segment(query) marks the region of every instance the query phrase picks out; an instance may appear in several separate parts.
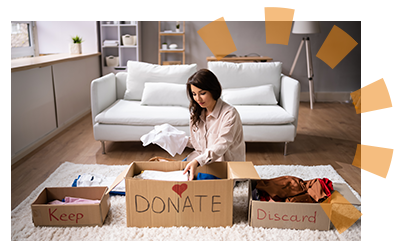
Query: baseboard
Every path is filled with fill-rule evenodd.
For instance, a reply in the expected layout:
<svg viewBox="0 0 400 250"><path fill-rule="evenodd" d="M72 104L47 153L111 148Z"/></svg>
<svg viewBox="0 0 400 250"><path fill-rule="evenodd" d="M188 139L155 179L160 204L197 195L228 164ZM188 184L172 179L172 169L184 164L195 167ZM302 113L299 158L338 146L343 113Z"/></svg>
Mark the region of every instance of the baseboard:
<svg viewBox="0 0 400 250"><path fill-rule="evenodd" d="M316 103L317 102L340 102L351 103L351 98L350 93L352 92L317 92L315 93L314 94ZM303 102L309 102L310 100L309 92L301 92L300 95L300 101Z"/></svg>
<svg viewBox="0 0 400 250"><path fill-rule="evenodd" d="M36 141L28 146L19 151L11 157L11 165L12 165L23 158L48 141L57 135L85 116L89 114L91 110L89 109L78 114L67 122L63 124L46 135Z"/></svg>

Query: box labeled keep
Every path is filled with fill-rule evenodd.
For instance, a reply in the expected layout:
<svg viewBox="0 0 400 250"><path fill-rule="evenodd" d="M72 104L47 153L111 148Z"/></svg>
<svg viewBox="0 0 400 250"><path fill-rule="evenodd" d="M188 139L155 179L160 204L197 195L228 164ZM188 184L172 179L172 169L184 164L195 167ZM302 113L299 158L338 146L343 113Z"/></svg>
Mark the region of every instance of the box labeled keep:
<svg viewBox="0 0 400 250"><path fill-rule="evenodd" d="M101 187L45 187L42 191L31 205L32 219L35 226L100 226L104 223L110 207L109 192L122 181L126 174L127 169L125 169L116 179L109 189L107 186ZM99 204L47 204L50 202L56 200L62 201L66 197L73 197L92 200L99 200Z"/></svg>
<svg viewBox="0 0 400 250"><path fill-rule="evenodd" d="M133 177L145 170L172 171L183 170L188 162L132 162L125 178L126 195L127 227L150 227L195 226L213 227L226 226L231 226L233 222L233 192L234 180L259 179L257 172L251 162L218 162L197 168L198 173L199 172L213 175L221 179L184 181L179 182L175 181L162 181L137 179Z"/></svg>
<svg viewBox="0 0 400 250"><path fill-rule="evenodd" d="M107 192L107 187L50 187L43 190L31 206L33 222L34 222L35 226L94 226L96 225L101 226L105 219L109 209L109 196ZM77 197L92 200L100 200L100 204L73 204L53 205L48 203L55 200L61 200L68 196L71 197Z"/></svg>

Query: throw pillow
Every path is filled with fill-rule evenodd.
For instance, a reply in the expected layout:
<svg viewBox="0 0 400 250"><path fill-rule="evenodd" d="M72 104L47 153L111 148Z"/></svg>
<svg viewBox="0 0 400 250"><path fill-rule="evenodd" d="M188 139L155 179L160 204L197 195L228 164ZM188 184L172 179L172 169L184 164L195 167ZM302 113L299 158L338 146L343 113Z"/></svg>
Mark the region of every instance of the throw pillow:
<svg viewBox="0 0 400 250"><path fill-rule="evenodd" d="M274 92L273 85L268 84L266 85L258 86L254 87L242 88L235 88L222 90L222 99L226 102L232 105L273 105L277 104L277 100L276 100Z"/></svg>
<svg viewBox="0 0 400 250"><path fill-rule="evenodd" d="M217 77L223 89L238 88L251 87L263 85L267 83L274 85L274 91L276 99L279 101L279 95L281 80L282 66L282 62L274 62L252 63L240 63L224 62L222 61L218 62L208 61L208 67Z"/></svg>
<svg viewBox="0 0 400 250"><path fill-rule="evenodd" d="M189 107L189 101L186 92L186 84L181 84L158 82L146 82L144 85L143 95L142 96L141 105L156 106L178 106Z"/></svg>
<svg viewBox="0 0 400 250"><path fill-rule="evenodd" d="M128 61L127 66L128 70L126 90L125 92L124 99L137 100L141 100L145 82L164 82L171 83L186 84L187 80L190 76L196 72L197 68L197 64L185 65L171 65L163 66L141 62L132 61Z"/></svg>

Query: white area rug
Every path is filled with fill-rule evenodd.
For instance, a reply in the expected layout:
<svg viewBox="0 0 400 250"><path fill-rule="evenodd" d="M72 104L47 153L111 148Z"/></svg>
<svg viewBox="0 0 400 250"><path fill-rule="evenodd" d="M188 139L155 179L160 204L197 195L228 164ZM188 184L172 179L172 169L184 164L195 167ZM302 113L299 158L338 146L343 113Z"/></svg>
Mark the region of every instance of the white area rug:
<svg viewBox="0 0 400 250"><path fill-rule="evenodd" d="M247 216L247 186L242 182L234 188L233 227L208 228L198 227L144 228L126 228L125 196L112 196L110 210L103 227L35 227L32 222L30 205L41 191L46 187L69 186L78 175L86 173L96 173L108 176L116 176L128 166L86 165L67 162L61 165L48 179L32 192L30 196L11 212L11 239L15 241L25 240L32 241L48 241L52 240L73 241L86 240L90 241L111 240L168 241L195 241L199 240L212 241L299 241L303 240L310 241L361 241L361 219L343 233L339 234L334 227L328 231L304 230L278 229L254 228L248 225ZM296 176L305 180L325 177L335 182L346 183L331 166L293 166L272 165L268 166L255 166L261 178L270 178L285 175ZM350 188L361 201L360 196Z"/></svg>

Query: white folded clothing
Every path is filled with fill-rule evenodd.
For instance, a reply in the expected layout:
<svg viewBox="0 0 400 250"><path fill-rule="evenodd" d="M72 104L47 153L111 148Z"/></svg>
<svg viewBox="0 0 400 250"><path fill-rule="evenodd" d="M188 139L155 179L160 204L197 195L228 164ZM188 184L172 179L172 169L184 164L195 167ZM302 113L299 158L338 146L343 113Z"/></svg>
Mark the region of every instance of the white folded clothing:
<svg viewBox="0 0 400 250"><path fill-rule="evenodd" d="M161 171L149 170L145 170L140 174L133 177L137 179L152 180L171 181L188 181L188 173L184 174L183 175L183 170L166 172Z"/></svg>
<svg viewBox="0 0 400 250"><path fill-rule="evenodd" d="M103 43L104 46L117 46L119 44L118 41L119 40L104 40Z"/></svg>
<svg viewBox="0 0 400 250"><path fill-rule="evenodd" d="M115 181L116 177L106 177L101 175L89 173L85 174L82 174L77 181L77 187L101 186L105 186L110 187L113 183ZM121 181L112 191L119 192L125 192L125 181Z"/></svg>
<svg viewBox="0 0 400 250"><path fill-rule="evenodd" d="M107 44L110 43L118 43L118 40L104 40L105 45L107 42Z"/></svg>
<svg viewBox="0 0 400 250"><path fill-rule="evenodd" d="M169 153L173 158L177 152L180 156L186 147L189 138L185 132L177 129L170 125L166 123L161 125L156 125L154 129L147 134L143 135L140 139L143 143L143 146L147 146L151 143L158 145Z"/></svg>

